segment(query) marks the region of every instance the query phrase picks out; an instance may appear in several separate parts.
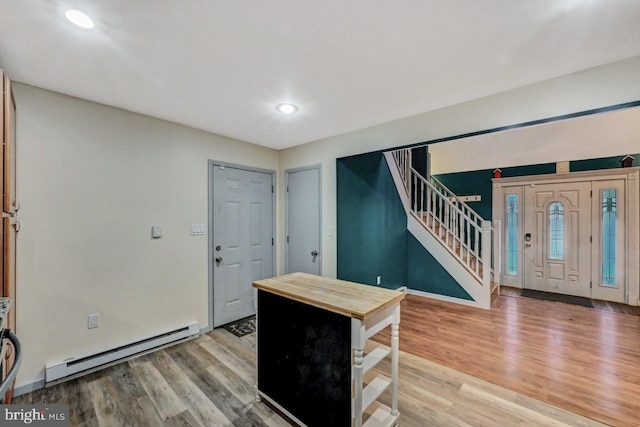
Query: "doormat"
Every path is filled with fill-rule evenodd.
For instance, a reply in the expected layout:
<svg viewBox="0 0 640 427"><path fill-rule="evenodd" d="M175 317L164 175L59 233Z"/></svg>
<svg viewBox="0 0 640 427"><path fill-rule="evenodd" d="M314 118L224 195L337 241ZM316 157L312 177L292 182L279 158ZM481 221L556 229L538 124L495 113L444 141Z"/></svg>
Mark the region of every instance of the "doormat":
<svg viewBox="0 0 640 427"><path fill-rule="evenodd" d="M253 315L230 323L223 326L223 328L235 335L241 337L256 331L256 322L255 315Z"/></svg>
<svg viewBox="0 0 640 427"><path fill-rule="evenodd" d="M522 289L521 296L526 297L544 300L560 302L568 304L578 305L591 308L594 308L593 302L588 298L552 293L526 289Z"/></svg>

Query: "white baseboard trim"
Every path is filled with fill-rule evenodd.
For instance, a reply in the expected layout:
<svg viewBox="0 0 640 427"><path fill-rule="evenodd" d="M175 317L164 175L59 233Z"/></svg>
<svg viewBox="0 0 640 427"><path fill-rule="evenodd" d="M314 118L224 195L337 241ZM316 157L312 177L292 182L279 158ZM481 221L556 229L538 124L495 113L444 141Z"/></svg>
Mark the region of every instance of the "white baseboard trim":
<svg viewBox="0 0 640 427"><path fill-rule="evenodd" d="M99 370L105 367L114 365L132 356L170 344L198 336L200 332L199 323L194 321L175 329L139 339L117 346L78 355L58 361L47 363L45 367L45 380L47 384L59 381L65 381L75 376L81 376L92 371Z"/></svg>
<svg viewBox="0 0 640 427"><path fill-rule="evenodd" d="M51 382L50 385L54 385L83 376L93 372L99 371L107 368L142 356L157 351L194 339L196 336L190 336L182 339L164 344L117 360L112 362L107 363L67 377ZM14 397L20 396L43 388L46 386L45 378L39 378L17 385L14 389ZM200 331L208 329L203 327Z"/></svg>
<svg viewBox="0 0 640 427"><path fill-rule="evenodd" d="M407 289L407 293L413 295L442 301L464 305L473 307L478 308L482 308L479 304L472 300L468 300L449 296L411 289Z"/></svg>
<svg viewBox="0 0 640 427"><path fill-rule="evenodd" d="M40 389L44 388L45 384L45 380L43 376L43 378L36 379L30 382L23 383L19 385L14 388L14 397L20 396Z"/></svg>

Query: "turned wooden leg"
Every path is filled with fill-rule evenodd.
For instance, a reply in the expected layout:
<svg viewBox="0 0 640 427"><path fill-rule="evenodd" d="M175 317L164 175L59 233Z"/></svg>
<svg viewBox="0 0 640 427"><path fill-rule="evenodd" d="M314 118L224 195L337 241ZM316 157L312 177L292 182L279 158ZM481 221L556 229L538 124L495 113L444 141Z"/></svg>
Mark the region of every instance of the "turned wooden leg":
<svg viewBox="0 0 640 427"><path fill-rule="evenodd" d="M354 370L353 368L354 376L353 380L354 390L354 403L353 408L354 412L352 415L355 427L362 427L363 396L363 365L364 355L365 333L364 325L357 319L352 319L352 345L354 358L353 362Z"/></svg>
<svg viewBox="0 0 640 427"><path fill-rule="evenodd" d="M392 374L392 404L391 413L394 417L398 415L398 389L399 367L399 332L400 312L399 305L394 311L391 327L391 334Z"/></svg>

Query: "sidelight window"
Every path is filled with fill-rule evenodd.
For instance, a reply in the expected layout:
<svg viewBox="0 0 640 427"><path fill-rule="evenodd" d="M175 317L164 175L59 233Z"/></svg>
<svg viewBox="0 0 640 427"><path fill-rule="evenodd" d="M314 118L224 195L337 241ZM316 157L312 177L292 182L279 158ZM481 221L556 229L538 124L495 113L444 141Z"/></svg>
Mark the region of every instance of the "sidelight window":
<svg viewBox="0 0 640 427"><path fill-rule="evenodd" d="M616 286L616 233L617 211L617 191L614 189L607 189L602 191L602 219L601 230L602 252L602 284L605 286Z"/></svg>
<svg viewBox="0 0 640 427"><path fill-rule="evenodd" d="M552 202L549 207L549 259L560 260L564 259L564 205L560 202Z"/></svg>
<svg viewBox="0 0 640 427"><path fill-rule="evenodd" d="M506 200L507 210L506 218L507 222L506 226L507 242L507 269L506 274L513 275L518 275L518 269L518 207L519 199L517 194L508 194Z"/></svg>

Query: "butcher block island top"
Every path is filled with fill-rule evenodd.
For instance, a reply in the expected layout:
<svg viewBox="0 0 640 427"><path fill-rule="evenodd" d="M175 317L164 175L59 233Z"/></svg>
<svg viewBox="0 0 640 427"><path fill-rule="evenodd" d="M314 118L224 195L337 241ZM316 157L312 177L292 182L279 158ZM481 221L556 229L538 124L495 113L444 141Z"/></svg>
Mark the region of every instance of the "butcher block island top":
<svg viewBox="0 0 640 427"><path fill-rule="evenodd" d="M353 318L364 320L380 311L397 303L405 298L405 292L392 290L369 285L361 284L304 273L294 273L261 280L253 282L253 287L265 291L307 304Z"/></svg>

